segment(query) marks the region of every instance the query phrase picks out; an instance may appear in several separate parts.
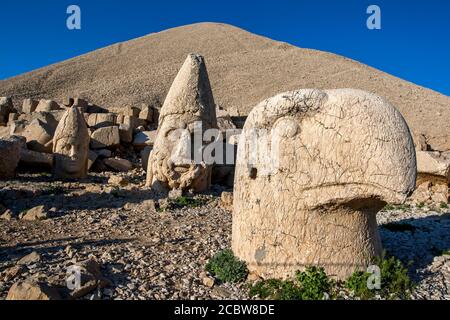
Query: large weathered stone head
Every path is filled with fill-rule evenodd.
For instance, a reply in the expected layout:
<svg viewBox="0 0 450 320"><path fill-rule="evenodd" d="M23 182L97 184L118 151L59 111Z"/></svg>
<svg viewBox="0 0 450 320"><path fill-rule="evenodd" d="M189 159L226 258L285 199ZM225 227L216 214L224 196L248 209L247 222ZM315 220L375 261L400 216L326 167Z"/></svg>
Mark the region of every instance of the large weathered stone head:
<svg viewBox="0 0 450 320"><path fill-rule="evenodd" d="M382 250L376 222L376 213L387 203L402 203L414 189L416 176L416 161L414 147L408 126L399 112L391 105L380 97L359 90L343 89L326 91L314 90L302 90L284 93L263 102L254 108L248 118L239 144L236 169L233 224L233 249L236 255L249 263L250 270L264 277L286 278L309 265L322 265L330 275L343 279L357 269L365 268Z"/></svg>
<svg viewBox="0 0 450 320"><path fill-rule="evenodd" d="M70 107L63 116L56 129L53 141L54 163L54 176L61 179L82 178L86 177L87 173L89 143L90 141L88 129L83 116L76 107Z"/></svg>
<svg viewBox="0 0 450 320"><path fill-rule="evenodd" d="M185 189L192 189L199 192L203 191L209 187L211 176L211 167L203 162L201 156L204 145L203 134L207 129L216 128L217 124L215 105L204 58L198 55L190 54L183 65L172 85L160 113L157 137L149 160L147 174L147 184L156 190ZM195 138L199 142L197 151L194 142ZM196 154L200 157L190 156Z"/></svg>

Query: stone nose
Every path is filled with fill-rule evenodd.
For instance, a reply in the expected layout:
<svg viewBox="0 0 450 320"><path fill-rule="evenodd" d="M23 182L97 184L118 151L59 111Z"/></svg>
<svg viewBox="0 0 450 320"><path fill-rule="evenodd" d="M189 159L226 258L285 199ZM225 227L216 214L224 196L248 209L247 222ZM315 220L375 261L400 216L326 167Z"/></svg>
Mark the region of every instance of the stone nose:
<svg viewBox="0 0 450 320"><path fill-rule="evenodd" d="M69 156L73 158L73 156L74 158L77 152L76 147L73 145L71 145Z"/></svg>

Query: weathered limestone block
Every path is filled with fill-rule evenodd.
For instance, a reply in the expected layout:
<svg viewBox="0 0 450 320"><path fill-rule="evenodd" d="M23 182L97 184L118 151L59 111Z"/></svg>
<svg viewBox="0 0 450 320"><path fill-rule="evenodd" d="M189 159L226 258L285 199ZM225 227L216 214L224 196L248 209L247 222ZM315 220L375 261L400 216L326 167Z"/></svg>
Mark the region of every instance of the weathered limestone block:
<svg viewBox="0 0 450 320"><path fill-rule="evenodd" d="M54 131L58 125L58 124L65 112L64 110L48 112L34 112L30 114L21 114L18 119L18 121L22 121L28 124L35 120L39 120L47 124L52 131Z"/></svg>
<svg viewBox="0 0 450 320"><path fill-rule="evenodd" d="M26 99L24 100L23 101L22 108L22 112L25 113L30 113L35 112L36 109L40 102L32 99Z"/></svg>
<svg viewBox="0 0 450 320"><path fill-rule="evenodd" d="M450 166L450 153L433 152L425 151L416 151L417 155L417 166L418 174L416 186L416 189L411 197L411 200L418 203L437 204L449 202Z"/></svg>
<svg viewBox="0 0 450 320"><path fill-rule="evenodd" d="M139 114L139 119L140 119L144 120L148 122L152 122L153 120L154 113L153 112L153 108L147 105L142 105L141 110Z"/></svg>
<svg viewBox="0 0 450 320"><path fill-rule="evenodd" d="M17 167L20 160L20 150L23 145L23 138L17 137L12 135L11 137L0 139L0 179L10 179L15 177L15 172Z"/></svg>
<svg viewBox="0 0 450 320"><path fill-rule="evenodd" d="M383 251L377 227L376 214L386 203L402 203L414 189L416 178L416 159L413 141L408 126L399 112L385 100L372 94L352 89L335 90L302 90L280 94L261 103L254 108L247 119L238 147L235 183L232 245L234 253L248 264L250 271L264 278L287 278L310 265L322 266L328 274L344 280L356 270L364 270Z"/></svg>
<svg viewBox="0 0 450 320"><path fill-rule="evenodd" d="M56 178L63 179L70 179L83 178L87 176L89 141L90 141L88 128L82 115L78 108L73 106L67 110L60 122L55 132L53 143L54 159L53 173Z"/></svg>
<svg viewBox="0 0 450 320"><path fill-rule="evenodd" d="M38 283L30 281L26 281L24 282L18 282L14 284L9 290L7 295L6 300L14 300L25 301L29 300L34 301L59 300L61 300L61 297L59 293L56 289L51 287L44 283Z"/></svg>
<svg viewBox="0 0 450 320"><path fill-rule="evenodd" d="M115 126L106 127L100 128L94 131L91 136L91 148L94 149L112 148L120 145L120 138L119 127Z"/></svg>
<svg viewBox="0 0 450 320"><path fill-rule="evenodd" d="M417 160L418 180L419 182L430 179L442 180L443 183L450 183L450 155L443 153L439 152L435 152L417 151Z"/></svg>
<svg viewBox="0 0 450 320"><path fill-rule="evenodd" d="M26 149L27 148L22 148L20 152L20 163L26 166L28 166L35 169L39 168L43 170L44 171L47 169L51 169L53 165L53 154L45 153L38 152Z"/></svg>
<svg viewBox="0 0 450 320"><path fill-rule="evenodd" d="M35 112L48 112L58 110L60 109L60 107L58 103L54 101L50 100L45 100L43 99L39 101L39 103L36 108Z"/></svg>
<svg viewBox="0 0 450 320"><path fill-rule="evenodd" d="M128 116L136 118L139 118L139 115L141 111L140 109L136 107L127 106L121 110L121 114L125 115L123 116Z"/></svg>
<svg viewBox="0 0 450 320"><path fill-rule="evenodd" d="M48 153L52 153L53 147L53 139L54 131L49 125L42 121L38 119L31 122L20 135L26 138L27 142L27 148L33 151Z"/></svg>
<svg viewBox="0 0 450 320"><path fill-rule="evenodd" d="M216 109L207 71L203 57L198 55L190 54L183 65L172 85L160 113L158 133L149 161L147 173L147 185L158 191L165 192L172 189L193 190L197 192L205 191L210 186L211 180L211 166L201 161L186 157L186 149L192 143L194 136L198 135L202 141L204 131L217 126ZM194 150L198 153L204 150L205 142L200 150ZM180 129L185 130L180 135ZM201 123L201 128L197 125Z"/></svg>
<svg viewBox="0 0 450 320"><path fill-rule="evenodd" d="M112 113L93 113L88 116L88 126L96 129L104 127L113 126L116 124L116 115Z"/></svg>
<svg viewBox="0 0 450 320"><path fill-rule="evenodd" d="M6 125L8 121L9 115L10 113L14 111L14 107L12 101L13 100L9 97L0 97L0 126L2 125Z"/></svg>
<svg viewBox="0 0 450 320"><path fill-rule="evenodd" d="M119 127L119 131L120 141L123 143L131 143L133 140L133 131L134 131L131 125L127 124L120 124Z"/></svg>
<svg viewBox="0 0 450 320"><path fill-rule="evenodd" d="M98 157L99 156L95 151L89 150L88 155L88 170L90 170L94 164Z"/></svg>
<svg viewBox="0 0 450 320"><path fill-rule="evenodd" d="M133 169L133 164L129 161L125 159L117 158L109 158L103 160L104 164L115 171L122 172L127 172Z"/></svg>

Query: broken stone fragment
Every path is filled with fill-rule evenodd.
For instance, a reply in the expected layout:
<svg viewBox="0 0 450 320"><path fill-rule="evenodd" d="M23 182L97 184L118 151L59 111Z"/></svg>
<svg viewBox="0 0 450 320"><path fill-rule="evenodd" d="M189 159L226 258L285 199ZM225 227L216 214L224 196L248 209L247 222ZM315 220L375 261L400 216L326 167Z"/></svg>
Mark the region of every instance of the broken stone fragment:
<svg viewBox="0 0 450 320"><path fill-rule="evenodd" d="M16 169L19 163L20 159L20 151L24 142L22 137L12 136L8 138L0 139L0 179L10 179L15 177Z"/></svg>
<svg viewBox="0 0 450 320"><path fill-rule="evenodd" d="M140 111L141 111L140 109L136 107L127 106L124 108L120 110L121 114L124 114L122 115L132 117L136 118L139 118Z"/></svg>
<svg viewBox="0 0 450 320"><path fill-rule="evenodd" d="M153 115L153 110L150 106L146 105L142 105L141 110L139 114L139 119L140 119L144 120L148 122L152 122L154 114Z"/></svg>
<svg viewBox="0 0 450 320"><path fill-rule="evenodd" d="M38 119L35 119L29 124L21 134L21 136L25 137L27 141L27 145L28 149L33 151L45 153L52 153L53 147L53 140L54 130L46 123Z"/></svg>
<svg viewBox="0 0 450 320"><path fill-rule="evenodd" d="M3 280L8 282L18 277L27 271L27 268L23 265L17 265L7 269L3 272L2 273Z"/></svg>
<svg viewBox="0 0 450 320"><path fill-rule="evenodd" d="M37 221L44 220L48 219L48 215L46 209L45 211L45 206L42 205L31 209L23 213L19 216L20 219L26 221Z"/></svg>
<svg viewBox="0 0 450 320"><path fill-rule="evenodd" d="M6 300L16 300L23 301L30 300L34 301L45 300L61 300L61 296L56 289L51 287L44 283L37 283L29 281L23 282L18 282L14 284L9 290L7 295Z"/></svg>
<svg viewBox="0 0 450 320"><path fill-rule="evenodd" d="M23 165L28 166L32 168L40 168L44 170L51 169L53 166L53 154L43 153L30 150L26 149L27 148L22 148L20 151L20 165Z"/></svg>
<svg viewBox="0 0 450 320"><path fill-rule="evenodd" d="M116 115L112 113L92 113L94 114L89 114L87 123L89 127L96 129L105 127L114 126L116 123Z"/></svg>
<svg viewBox="0 0 450 320"><path fill-rule="evenodd" d="M115 126L106 127L100 128L94 131L91 135L91 140L90 145L92 149L114 148L120 145L120 140L119 127Z"/></svg>
<svg viewBox="0 0 450 320"><path fill-rule="evenodd" d="M17 265L27 265L34 264L41 261L41 256L35 251L34 251L29 254L21 258L17 263Z"/></svg>
<svg viewBox="0 0 450 320"><path fill-rule="evenodd" d="M38 101L31 99L26 99L24 100L23 101L22 108L22 112L27 114L35 112L38 105L39 105L39 101Z"/></svg>
<svg viewBox="0 0 450 320"><path fill-rule="evenodd" d="M95 150L95 151L99 157L104 158L109 158L113 155L112 154L111 150L105 149L98 149L100 150Z"/></svg>
<svg viewBox="0 0 450 320"><path fill-rule="evenodd" d="M417 169L414 145L408 126L399 112L389 103L376 95L353 89L335 90L300 90L281 94L262 102L253 109L246 121L238 148L234 196L232 247L236 256L248 263L249 270L264 278L288 278L308 266L322 266L328 275L340 279L346 279L356 270L365 271L374 258L381 255L382 247L375 214L388 203L403 203L414 189Z"/></svg>
<svg viewBox="0 0 450 320"><path fill-rule="evenodd" d="M133 131L134 131L131 125L129 124L120 124L119 127L119 131L120 141L123 143L131 143L133 140Z"/></svg>
<svg viewBox="0 0 450 320"><path fill-rule="evenodd" d="M98 155L95 151L89 150L88 155L88 170L90 170L96 161L98 157Z"/></svg>
<svg viewBox="0 0 450 320"><path fill-rule="evenodd" d="M113 185L124 187L128 185L129 183L129 182L125 177L117 176L114 175L110 177L108 181L108 184Z"/></svg>
<svg viewBox="0 0 450 320"><path fill-rule="evenodd" d="M78 286L71 291L70 295L73 299L77 299L81 298L85 296L91 292L97 289L102 289L107 287L111 285L111 282L102 275L101 269L101 265L94 259L91 259L75 264L74 268L78 273L79 278L80 282L75 284Z"/></svg>
<svg viewBox="0 0 450 320"><path fill-rule="evenodd" d="M120 172L127 172L133 169L133 164L129 161L125 159L115 158L108 158L110 159L105 159L103 160L104 164L115 171Z"/></svg>
<svg viewBox="0 0 450 320"><path fill-rule="evenodd" d="M41 99L35 110L35 112L48 112L58 110L60 109L60 107L58 103L54 101L50 100L47 100Z"/></svg>
<svg viewBox="0 0 450 320"><path fill-rule="evenodd" d="M416 151L417 160L418 180L426 180L427 178L432 179L432 178L439 179L443 181L443 183L450 183L450 154L443 153L439 152Z"/></svg>
<svg viewBox="0 0 450 320"><path fill-rule="evenodd" d="M14 112L14 106L10 97L0 97L0 126L2 125L6 125L8 121L9 115L10 113Z"/></svg>
<svg viewBox="0 0 450 320"><path fill-rule="evenodd" d="M14 217L13 212L11 210L7 209L1 213L0 217L0 219L8 221L11 221ZM1 209L0 211L1 212Z"/></svg>

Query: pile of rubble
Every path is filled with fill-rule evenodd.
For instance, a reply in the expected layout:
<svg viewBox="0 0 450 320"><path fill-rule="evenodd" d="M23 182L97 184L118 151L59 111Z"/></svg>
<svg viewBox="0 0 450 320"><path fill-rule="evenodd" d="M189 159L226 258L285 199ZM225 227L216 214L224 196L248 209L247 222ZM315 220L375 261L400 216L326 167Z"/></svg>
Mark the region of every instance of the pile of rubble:
<svg viewBox="0 0 450 320"><path fill-rule="evenodd" d="M94 172L112 171L119 172L125 172L141 165L146 172L148 158L152 150L157 134L159 114L160 110L154 106L144 104L138 107L127 106L121 109L111 111L105 108L92 104L82 98L67 98L61 103L51 100L40 100L26 99L21 106L14 106L11 98L3 96L0 100L0 161L2 165L0 169L0 178L6 179L13 178L17 169L35 172L50 172L55 171L55 133L59 123L69 109L74 107L83 115L88 128L89 140L89 145L87 169ZM213 173L214 179L232 184L234 168L229 166L217 166ZM218 109L218 125L224 129L237 129L229 115L224 110ZM62 132L68 131L63 128Z"/></svg>

